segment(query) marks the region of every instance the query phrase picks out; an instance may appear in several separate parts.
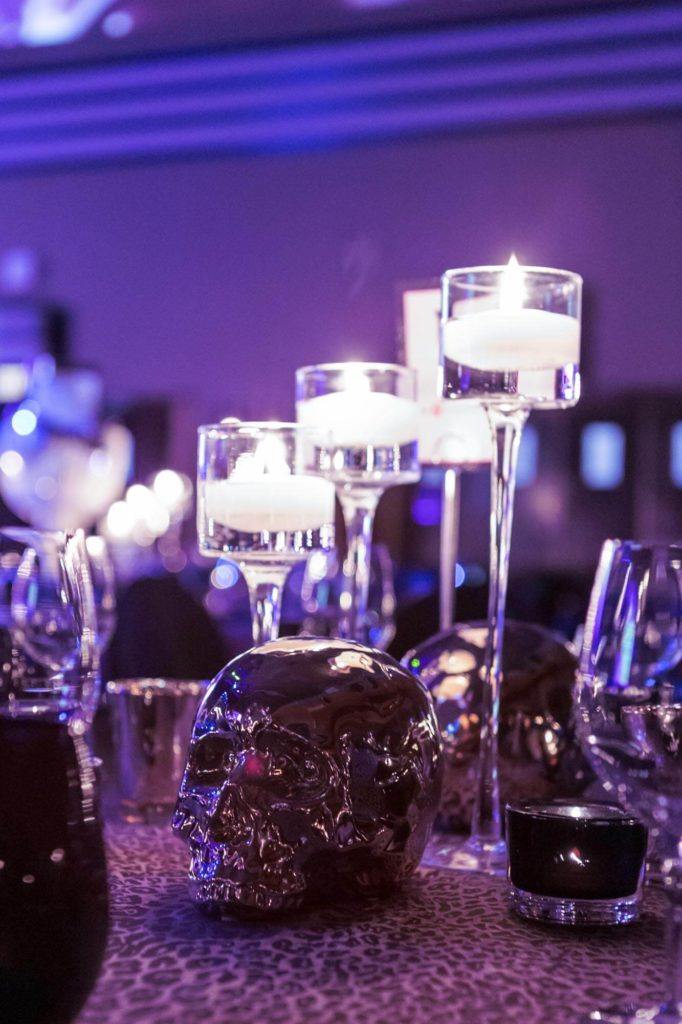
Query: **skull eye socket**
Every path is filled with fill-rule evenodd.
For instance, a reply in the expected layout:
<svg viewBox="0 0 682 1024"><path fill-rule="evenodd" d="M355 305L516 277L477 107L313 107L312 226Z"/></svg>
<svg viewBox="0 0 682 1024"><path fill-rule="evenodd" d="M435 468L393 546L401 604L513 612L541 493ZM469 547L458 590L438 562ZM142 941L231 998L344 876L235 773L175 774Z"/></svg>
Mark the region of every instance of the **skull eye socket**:
<svg viewBox="0 0 682 1024"><path fill-rule="evenodd" d="M323 758L316 756L316 751L303 741L299 741L290 735L285 738L278 734L263 732L256 743L258 751L267 761L267 788L281 798L300 800L304 793L312 798L325 792L330 782Z"/></svg>
<svg viewBox="0 0 682 1024"><path fill-rule="evenodd" d="M215 733L211 733L199 739L194 748L192 759L192 773L196 781L210 784L216 776L220 776L223 772L227 763L233 755L235 747L234 740L228 736Z"/></svg>

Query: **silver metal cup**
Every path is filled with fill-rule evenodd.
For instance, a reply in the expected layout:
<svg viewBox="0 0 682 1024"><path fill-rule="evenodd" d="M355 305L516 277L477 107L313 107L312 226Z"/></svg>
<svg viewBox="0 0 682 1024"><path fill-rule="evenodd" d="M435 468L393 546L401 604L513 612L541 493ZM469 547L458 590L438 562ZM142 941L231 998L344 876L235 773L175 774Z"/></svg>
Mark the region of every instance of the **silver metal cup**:
<svg viewBox="0 0 682 1024"><path fill-rule="evenodd" d="M141 678L109 681L106 688L106 701L110 716L112 748L105 762L114 817L126 822L151 824L169 821L183 773L195 715L208 686L208 681Z"/></svg>

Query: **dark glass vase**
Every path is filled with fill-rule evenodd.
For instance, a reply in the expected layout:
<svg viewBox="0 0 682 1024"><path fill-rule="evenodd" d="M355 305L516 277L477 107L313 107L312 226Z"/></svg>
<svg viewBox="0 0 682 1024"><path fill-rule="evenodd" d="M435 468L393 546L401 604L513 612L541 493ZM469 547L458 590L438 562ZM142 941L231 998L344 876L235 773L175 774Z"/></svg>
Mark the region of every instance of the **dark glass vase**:
<svg viewBox="0 0 682 1024"><path fill-rule="evenodd" d="M106 945L108 910L105 856L95 797L95 779L90 754L82 737L70 735L67 725L56 720L0 717L0 1020L20 1024L66 1024L74 1020L96 980Z"/></svg>

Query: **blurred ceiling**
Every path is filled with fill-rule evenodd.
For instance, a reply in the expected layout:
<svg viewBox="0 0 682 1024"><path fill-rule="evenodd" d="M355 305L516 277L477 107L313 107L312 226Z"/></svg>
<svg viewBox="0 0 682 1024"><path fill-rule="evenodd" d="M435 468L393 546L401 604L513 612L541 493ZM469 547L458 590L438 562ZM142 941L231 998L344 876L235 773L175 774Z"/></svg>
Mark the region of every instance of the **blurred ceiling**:
<svg viewBox="0 0 682 1024"><path fill-rule="evenodd" d="M400 24L401 31L382 31L378 23L363 22L365 31L303 31L303 21L264 19L259 36L251 20L226 24L217 19L218 5L212 4L217 26L212 35L193 20L196 4L156 24L130 23L133 8L102 0L63 0L57 14L85 14L98 4L99 15L78 40L49 45L21 42L0 52L7 61L17 60L13 73L0 73L0 171L118 161L223 154L286 152L433 133L475 131L563 121L649 115L682 110L682 5L666 0L628 5L592 3L548 10L548 0L523 9L507 3L507 16L483 17L482 12L502 9L502 1L470 0L465 9L478 11L480 17L437 22L435 1L416 5L422 14L429 8L435 20ZM336 11L341 0L309 0L308 19ZM251 11L282 8L277 0L250 0ZM67 29L59 18L51 23L53 34ZM181 11L174 0L163 0L170 12ZM387 7L375 11L380 18L390 13Z"/></svg>
<svg viewBox="0 0 682 1024"><path fill-rule="evenodd" d="M360 34L499 18L511 19L560 12L593 11L598 7L628 6L615 0L583 0L567 4L566 0L188 0L0 0L0 68L20 70L72 61L87 61L182 50L229 47L241 43L261 43L343 34Z"/></svg>

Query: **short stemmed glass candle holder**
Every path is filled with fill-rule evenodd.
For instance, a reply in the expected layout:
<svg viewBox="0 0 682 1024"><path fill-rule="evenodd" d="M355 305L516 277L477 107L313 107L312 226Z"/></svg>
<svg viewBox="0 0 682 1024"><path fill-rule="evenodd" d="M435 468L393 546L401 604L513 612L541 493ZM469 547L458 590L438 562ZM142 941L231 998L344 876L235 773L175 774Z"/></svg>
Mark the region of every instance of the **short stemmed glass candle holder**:
<svg viewBox="0 0 682 1024"><path fill-rule="evenodd" d="M199 428L198 471L198 532L200 553L209 557L227 557L238 565L249 587L254 642L258 644L278 637L284 583L291 568L315 550L330 551L334 543L334 487L324 476L329 455L323 441L297 424L229 421Z"/></svg>
<svg viewBox="0 0 682 1024"><path fill-rule="evenodd" d="M334 483L343 511L347 537L347 555L343 566L344 588L341 597L340 633L342 637L367 643L369 638L367 612L374 516L380 497L387 488L418 481L420 473L417 451L419 409L416 399L416 374L406 366L378 363L347 362L314 365L298 369L296 376L297 417L300 423L323 436L328 434L331 444L331 456L327 463L326 476Z"/></svg>
<svg viewBox="0 0 682 1024"><path fill-rule="evenodd" d="M454 399L478 398L486 409L492 431L493 455L491 470L491 536L488 634L477 785L471 836L466 846L443 857L443 866L497 873L506 871L506 851L503 836L498 780L498 731L503 637L517 457L523 427L530 411L535 408L566 408L578 402L580 387L580 349L581 277L568 271L519 266L513 257L507 266L488 266L449 270L442 277L441 342L444 396Z"/></svg>

